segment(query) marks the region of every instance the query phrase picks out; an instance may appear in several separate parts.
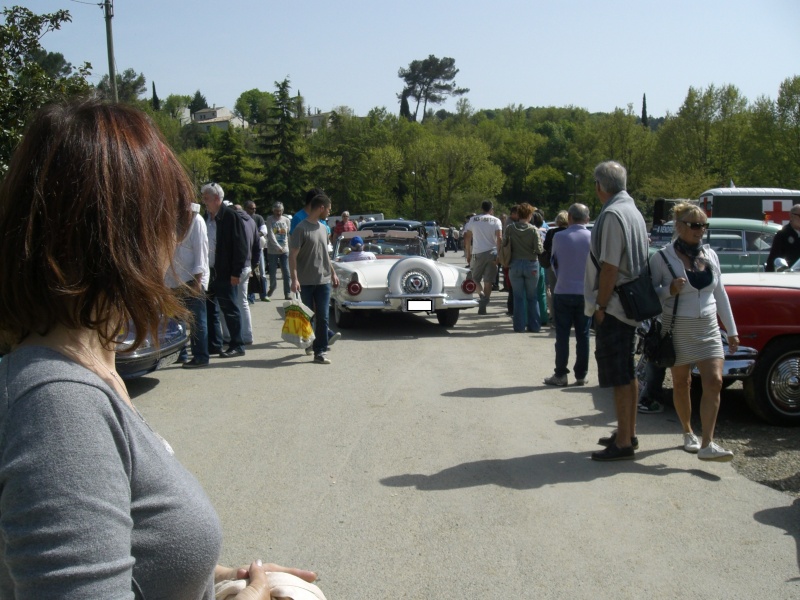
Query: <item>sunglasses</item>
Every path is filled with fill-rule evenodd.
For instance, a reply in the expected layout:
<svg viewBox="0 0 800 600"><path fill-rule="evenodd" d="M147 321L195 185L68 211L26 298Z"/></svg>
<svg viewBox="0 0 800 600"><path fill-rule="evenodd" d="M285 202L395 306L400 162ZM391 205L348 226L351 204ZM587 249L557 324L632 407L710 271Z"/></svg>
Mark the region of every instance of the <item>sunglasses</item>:
<svg viewBox="0 0 800 600"><path fill-rule="evenodd" d="M707 229L708 227L708 223L700 222L689 222L683 221L683 223L693 230Z"/></svg>

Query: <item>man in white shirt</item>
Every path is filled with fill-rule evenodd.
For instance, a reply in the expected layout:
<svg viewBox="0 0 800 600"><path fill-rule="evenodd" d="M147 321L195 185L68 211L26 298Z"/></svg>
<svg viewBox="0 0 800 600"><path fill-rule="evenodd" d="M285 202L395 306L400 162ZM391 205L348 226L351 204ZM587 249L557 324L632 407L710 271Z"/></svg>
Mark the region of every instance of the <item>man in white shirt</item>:
<svg viewBox="0 0 800 600"><path fill-rule="evenodd" d="M497 217L493 216L493 204L490 200L486 200L481 203L482 214L473 216L467 223L464 229L465 254L467 259L467 267L471 269L473 280L480 284L483 280L483 293L480 298L478 314L485 315L494 282L497 274L497 251L502 242L502 223Z"/></svg>
<svg viewBox="0 0 800 600"><path fill-rule="evenodd" d="M205 293L208 287L209 279L208 245L207 228L204 220L199 214L200 204L192 204L194 215L190 229L175 251L172 263L165 276L166 285L174 289L183 290L182 298L193 317L190 340L193 358L183 364L183 368L199 368L208 366L209 362L207 316Z"/></svg>

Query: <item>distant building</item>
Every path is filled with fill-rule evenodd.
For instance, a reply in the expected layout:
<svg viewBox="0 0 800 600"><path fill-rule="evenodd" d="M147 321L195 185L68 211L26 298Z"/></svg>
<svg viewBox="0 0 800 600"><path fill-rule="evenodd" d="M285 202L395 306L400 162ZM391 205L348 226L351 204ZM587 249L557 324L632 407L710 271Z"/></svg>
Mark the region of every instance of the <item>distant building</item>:
<svg viewBox="0 0 800 600"><path fill-rule="evenodd" d="M230 127L248 128L248 122L234 115L231 111L224 107L215 107L202 109L196 112L191 116L194 123L202 126L206 132L210 131L213 126L222 130L226 130Z"/></svg>
<svg viewBox="0 0 800 600"><path fill-rule="evenodd" d="M301 118L308 126L308 133L311 134L322 128L330 128L332 112L318 112L317 114L305 116Z"/></svg>

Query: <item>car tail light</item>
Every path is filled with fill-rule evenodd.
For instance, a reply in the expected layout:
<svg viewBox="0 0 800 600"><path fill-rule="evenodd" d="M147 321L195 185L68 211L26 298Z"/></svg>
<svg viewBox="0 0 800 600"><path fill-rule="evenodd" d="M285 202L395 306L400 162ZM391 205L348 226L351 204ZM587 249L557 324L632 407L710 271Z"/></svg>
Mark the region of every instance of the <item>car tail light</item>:
<svg viewBox="0 0 800 600"><path fill-rule="evenodd" d="M347 289L348 293L352 296L356 296L360 294L363 289L361 285L358 281L352 281L348 284Z"/></svg>
<svg viewBox="0 0 800 600"><path fill-rule="evenodd" d="M466 279L461 286L462 291L467 294L472 294L476 292L478 287L476 282L470 279Z"/></svg>

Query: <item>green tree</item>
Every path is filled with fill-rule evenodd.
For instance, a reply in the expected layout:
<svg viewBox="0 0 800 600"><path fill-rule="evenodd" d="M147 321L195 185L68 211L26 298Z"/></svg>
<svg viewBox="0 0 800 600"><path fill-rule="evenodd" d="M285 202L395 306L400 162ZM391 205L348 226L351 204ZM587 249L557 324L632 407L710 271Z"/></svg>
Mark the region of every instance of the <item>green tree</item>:
<svg viewBox="0 0 800 600"><path fill-rule="evenodd" d="M128 68L121 74L116 74L118 97L119 101L132 104L137 102L142 95L146 92L146 80L143 74L139 73L137 74L134 69ZM111 100L112 95L110 83L110 78L107 73L102 78L97 87L99 93L103 98Z"/></svg>
<svg viewBox="0 0 800 600"><path fill-rule="evenodd" d="M155 83L152 81L152 94L151 105L154 111L161 111L161 103L156 91Z"/></svg>
<svg viewBox="0 0 800 600"><path fill-rule="evenodd" d="M479 139L446 134L436 136L427 135L409 148L406 163L408 169L414 172L419 218L431 217L441 223L450 223L459 200L468 196L473 197L494 198L503 187L504 177L499 167L489 159L489 147Z"/></svg>
<svg viewBox="0 0 800 600"><path fill-rule="evenodd" d="M222 186L225 193L225 198L235 203L241 203L255 198L257 193L256 184L258 176L256 172L257 166L248 155L243 142L241 131L233 127L229 127L224 131L212 134L212 147L211 154L212 160L211 177Z"/></svg>
<svg viewBox="0 0 800 600"><path fill-rule="evenodd" d="M234 112L240 117L245 120L252 126L265 123L269 117L270 111L273 107L275 103L275 97L272 93L255 89L251 89L241 94L235 103Z"/></svg>
<svg viewBox="0 0 800 600"><path fill-rule="evenodd" d="M48 66L48 54L41 49L40 41L43 36L52 31L59 30L63 24L72 21L69 12L62 10L47 14L38 15L24 7L14 6L3 10L4 21L0 27L0 177L6 172L11 156L31 115L44 104L88 92L90 86L86 80L92 66L86 63L76 70L64 63Z"/></svg>
<svg viewBox="0 0 800 600"><path fill-rule="evenodd" d="M214 165L214 161L212 151L206 148L202 149L196 149L192 148L186 150L177 156L186 169L195 185L198 190L203 183L211 180L211 172Z"/></svg>
<svg viewBox="0 0 800 600"><path fill-rule="evenodd" d="M183 115L184 109L188 108L192 101L192 97L188 95L183 95L169 94L162 104L163 110L171 117L174 119L180 119Z"/></svg>
<svg viewBox="0 0 800 600"><path fill-rule="evenodd" d="M431 54L427 59L412 61L407 69L399 68L398 75L405 83L404 91L397 97L401 100L401 109L403 99L407 102L409 98L415 98L416 104L412 119L417 120L420 103L421 101L424 121L428 104L442 104L448 96L460 96L470 91L468 88L459 88L454 80L459 71L455 66L455 59L448 57L440 59ZM410 114L410 110L406 111Z"/></svg>
<svg viewBox="0 0 800 600"><path fill-rule="evenodd" d="M288 78L276 83L275 104L269 109L266 122L259 127L257 135L259 148L257 154L263 163L265 176L259 184L259 191L272 201L281 200L287 208L300 208L303 196L308 186L307 171L307 155L304 139L301 134L301 123L297 116L297 100L290 96L290 83Z"/></svg>
<svg viewBox="0 0 800 600"><path fill-rule="evenodd" d="M780 85L776 108L777 124L779 131L779 146L786 156L784 178L785 184L800 188L800 76L794 76L783 81Z"/></svg>
<svg viewBox="0 0 800 600"><path fill-rule="evenodd" d="M642 105L642 113L641 118L642 126L649 129L649 122L647 110L646 95L647 94L643 94Z"/></svg>
<svg viewBox="0 0 800 600"><path fill-rule="evenodd" d="M204 95L198 89L191 100L188 105L189 110L192 115L198 111L209 107L206 99Z"/></svg>

